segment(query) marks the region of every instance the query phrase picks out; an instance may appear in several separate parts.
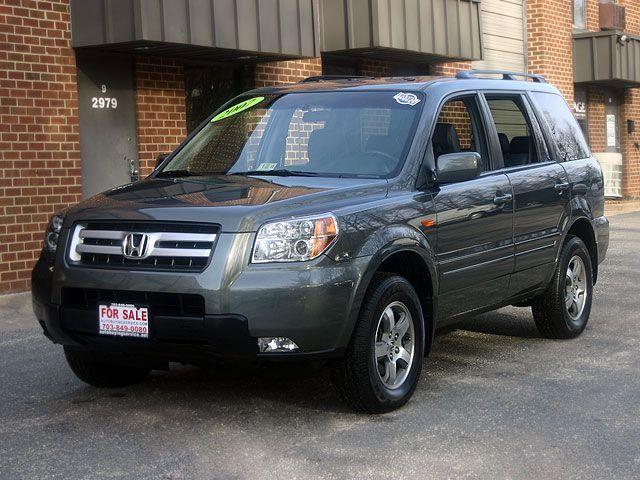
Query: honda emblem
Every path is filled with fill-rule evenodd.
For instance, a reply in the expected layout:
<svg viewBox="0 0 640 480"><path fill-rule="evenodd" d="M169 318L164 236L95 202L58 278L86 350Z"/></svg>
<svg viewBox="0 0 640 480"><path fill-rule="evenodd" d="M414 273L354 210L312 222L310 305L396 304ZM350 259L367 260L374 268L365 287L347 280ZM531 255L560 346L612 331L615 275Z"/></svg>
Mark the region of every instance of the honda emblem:
<svg viewBox="0 0 640 480"><path fill-rule="evenodd" d="M149 236L144 233L129 233L125 235L122 245L123 255L129 259L141 259L146 258L149 240Z"/></svg>

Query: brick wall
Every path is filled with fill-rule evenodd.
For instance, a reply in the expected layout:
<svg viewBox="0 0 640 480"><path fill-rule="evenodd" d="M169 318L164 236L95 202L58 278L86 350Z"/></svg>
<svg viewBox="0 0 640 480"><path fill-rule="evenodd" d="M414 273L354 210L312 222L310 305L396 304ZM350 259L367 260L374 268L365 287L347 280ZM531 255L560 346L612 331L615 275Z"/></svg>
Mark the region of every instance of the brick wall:
<svg viewBox="0 0 640 480"><path fill-rule="evenodd" d="M257 64L255 70L255 84L256 88L261 87L279 85L290 83L294 83L311 76L322 75L322 67L320 58L313 58L303 60L272 62Z"/></svg>
<svg viewBox="0 0 640 480"><path fill-rule="evenodd" d="M432 66L430 70L430 74L438 76L454 76L461 70L468 70L472 68L472 62L449 62L447 63L443 63L437 64Z"/></svg>
<svg viewBox="0 0 640 480"><path fill-rule="evenodd" d="M358 64L357 71L358 69L358 75L377 77L391 76L391 63L377 60L367 59L365 60L361 60Z"/></svg>
<svg viewBox="0 0 640 480"><path fill-rule="evenodd" d="M598 87L589 87L588 92L588 109L587 113L588 125L588 132L590 149L594 152L601 152L605 150L606 141L605 122L605 98L603 89Z"/></svg>
<svg viewBox="0 0 640 480"><path fill-rule="evenodd" d="M626 6L626 26L625 31L632 34L636 35L640 34L640 5L637 0L621 0L617 1L622 5Z"/></svg>
<svg viewBox="0 0 640 480"><path fill-rule="evenodd" d="M633 89L626 89L623 95L624 101L620 110L621 148L621 152L623 156L622 187L623 196L636 198L640 198L640 150L636 145L640 140L640 132L637 131L631 135L627 133L626 119L634 119L636 123L636 129L640 129L640 93L637 88Z"/></svg>
<svg viewBox="0 0 640 480"><path fill-rule="evenodd" d="M571 3L565 0L527 0L526 5L528 53L528 69L530 73L542 74L561 91L567 100L571 103L573 98L573 92L572 25L573 21Z"/></svg>
<svg viewBox="0 0 640 480"><path fill-rule="evenodd" d="M640 139L640 132L628 134L626 126L627 119L635 120L640 130L640 95L636 88L618 91L620 106L619 114L620 144L623 160L622 185L622 194L626 197L640 197L640 151L635 145ZM594 86L588 88L588 123L590 148L594 152L602 152L606 150L605 113L605 90L599 87ZM629 0L620 0L619 4L626 5L626 32L633 34L640 34L640 6L637 2ZM599 31L599 5L598 0L588 0L586 5L587 13L587 29L591 31Z"/></svg>
<svg viewBox="0 0 640 480"><path fill-rule="evenodd" d="M638 88L625 89L621 96L622 104L620 110L621 150L623 157L623 171L622 188L623 196L636 198L640 197L640 151L635 144L640 141L640 92ZM636 35L640 35L640 3L636 0L620 0L620 3L626 6L626 32ZM636 132L632 134L627 133L626 123L627 119L636 120Z"/></svg>
<svg viewBox="0 0 640 480"><path fill-rule="evenodd" d="M3 0L0 5L0 293L24 290L28 288L31 270L42 244L43 233L50 215L67 205L78 201L81 195L79 142L75 57L70 41L68 0L51 1Z"/></svg>
<svg viewBox="0 0 640 480"><path fill-rule="evenodd" d="M186 104L183 66L175 61L170 59L146 57L137 57L135 64L137 129L141 178L148 175L155 165L156 158L160 154L171 152L186 137Z"/></svg>
<svg viewBox="0 0 640 480"><path fill-rule="evenodd" d="M586 9L586 26L587 30L592 31L600 31L599 22L599 0L587 0L585 5Z"/></svg>
<svg viewBox="0 0 640 480"><path fill-rule="evenodd" d="M70 41L69 0L48 1L4 0L0 10L0 293L26 290L29 286L30 272L41 248L43 234L50 216L57 211L81 200L81 178L75 57ZM150 173L158 154L171 151L186 135L185 91L182 66L171 60L140 57L136 61L136 102L141 169L142 176Z"/></svg>

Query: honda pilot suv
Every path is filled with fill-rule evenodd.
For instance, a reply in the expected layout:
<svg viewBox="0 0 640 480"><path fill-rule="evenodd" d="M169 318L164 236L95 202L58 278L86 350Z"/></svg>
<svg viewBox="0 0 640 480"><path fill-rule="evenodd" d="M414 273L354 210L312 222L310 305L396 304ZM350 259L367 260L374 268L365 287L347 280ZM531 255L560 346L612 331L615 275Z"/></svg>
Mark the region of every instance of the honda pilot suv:
<svg viewBox="0 0 640 480"><path fill-rule="evenodd" d="M32 280L34 310L46 337L63 346L69 366L81 380L98 387L122 386L142 381L152 369L167 368L170 361L202 366L210 361L245 362L312 360L325 363L341 396L357 411L385 412L403 405L413 394L436 331L450 327L465 317L509 305L530 306L541 336L565 340L580 335L588 322L598 270L608 248L608 222L604 215L603 175L564 99L542 77L501 72L466 71L453 78L421 77L412 78L314 77L294 85L253 90L230 101L209 117L144 180L108 190L52 217Z"/></svg>

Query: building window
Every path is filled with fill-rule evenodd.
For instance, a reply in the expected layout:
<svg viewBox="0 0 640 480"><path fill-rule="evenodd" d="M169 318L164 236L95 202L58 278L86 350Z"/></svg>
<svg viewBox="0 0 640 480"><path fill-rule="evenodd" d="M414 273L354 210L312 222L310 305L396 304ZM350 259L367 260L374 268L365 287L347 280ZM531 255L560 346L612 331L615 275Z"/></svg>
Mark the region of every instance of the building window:
<svg viewBox="0 0 640 480"><path fill-rule="evenodd" d="M573 0L573 27L577 29L586 30L586 0Z"/></svg>

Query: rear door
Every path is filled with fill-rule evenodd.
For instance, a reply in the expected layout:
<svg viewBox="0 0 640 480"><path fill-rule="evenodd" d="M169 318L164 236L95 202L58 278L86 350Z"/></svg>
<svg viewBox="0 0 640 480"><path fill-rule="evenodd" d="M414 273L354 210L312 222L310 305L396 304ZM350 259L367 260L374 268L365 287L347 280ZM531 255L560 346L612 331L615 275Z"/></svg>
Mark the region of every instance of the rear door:
<svg viewBox="0 0 640 480"><path fill-rule="evenodd" d="M494 170L491 149L488 144L477 95L473 94L456 97L446 102L440 112L432 137L431 145L436 165L440 155L464 151L474 151L482 155L484 171L478 178L458 183L438 185L433 198L436 211L437 229L436 253L438 260L440 276L439 306L442 319L485 307L495 305L504 299L508 288L510 275L513 269L512 212L512 191L506 174Z"/></svg>
<svg viewBox="0 0 640 480"><path fill-rule="evenodd" d="M535 116L525 95L518 93L485 93L484 97L490 132L499 143L503 166L502 172L507 176L513 189L514 199L514 212L513 229L515 253L515 265L509 289L509 297L537 289L546 281L555 264L555 257L564 222L568 214L570 191L567 175L563 167L551 158Z"/></svg>

